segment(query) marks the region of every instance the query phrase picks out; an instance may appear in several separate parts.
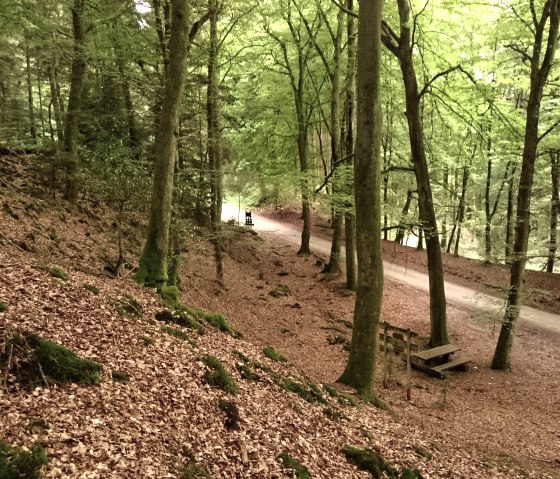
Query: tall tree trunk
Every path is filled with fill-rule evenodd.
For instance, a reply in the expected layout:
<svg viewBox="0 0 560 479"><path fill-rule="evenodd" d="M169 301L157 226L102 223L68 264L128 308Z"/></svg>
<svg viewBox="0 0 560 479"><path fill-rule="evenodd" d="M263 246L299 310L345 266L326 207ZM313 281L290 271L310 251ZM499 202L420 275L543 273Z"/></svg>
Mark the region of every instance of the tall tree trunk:
<svg viewBox="0 0 560 479"><path fill-rule="evenodd" d="M31 69L31 60L30 49L28 44L25 49L27 82L28 96L29 122L30 120L30 133L31 137L36 144L37 141L37 133L35 121L35 116L33 96L32 78Z"/></svg>
<svg viewBox="0 0 560 479"><path fill-rule="evenodd" d="M39 116L41 124L41 138L45 138L46 133L45 130L44 107L43 101L42 84L42 76L40 68L37 62L36 74L37 72L37 85L38 89L39 107Z"/></svg>
<svg viewBox="0 0 560 479"><path fill-rule="evenodd" d="M407 196L404 207L403 206L400 224L395 237L394 242L398 244L402 244L404 239L405 231L404 227L403 222L408 215L409 210L413 196L414 190L407 190Z"/></svg>
<svg viewBox="0 0 560 479"><path fill-rule="evenodd" d="M466 198L466 194L470 173L470 169L468 165L464 165L463 172L462 183L460 200L459 200L457 236L456 238L454 250L454 256L459 257L459 249L461 233L462 224L464 220L465 212ZM474 158L474 152L473 155Z"/></svg>
<svg viewBox="0 0 560 479"><path fill-rule="evenodd" d="M359 12L357 66L357 135L355 157L355 196L358 266L358 279L355 304L353 330L348 362L339 381L356 389L362 398L374 402L378 401L374 386L374 376L377 352L377 340L383 288L383 266L380 231L381 213L380 190L381 192L380 151L383 118L381 110L380 77L382 0L361 0Z"/></svg>
<svg viewBox="0 0 560 479"><path fill-rule="evenodd" d="M449 204L446 204L444 210L442 219L441 234L441 250L445 251L447 243L447 226L448 210ZM449 166L445 164L443 172L443 184L444 194L447 199L451 198L450 197L449 190Z"/></svg>
<svg viewBox="0 0 560 479"><path fill-rule="evenodd" d="M119 72L120 84L125 105L129 136L129 144L135 159L140 159L140 140L136 122L135 113L130 90L130 86L124 60L121 55L121 52L117 50L116 55L116 61Z"/></svg>
<svg viewBox="0 0 560 479"><path fill-rule="evenodd" d="M553 273L556 260L557 244L557 234L558 216L560 213L560 197L559 190L560 168L560 150L556 149L557 150L550 150L549 154L551 162L551 201L550 224L550 232L549 249L546 270L549 273Z"/></svg>
<svg viewBox="0 0 560 479"><path fill-rule="evenodd" d="M485 253L484 260L485 264L491 264L492 260L491 249L491 222L492 220L490 206L491 198L490 200L492 175L492 148L491 127L491 122L488 130L487 151L487 169L485 195Z"/></svg>
<svg viewBox="0 0 560 479"><path fill-rule="evenodd" d="M354 153L354 141L353 120L355 100L355 90L356 36L354 16L347 15L347 68L345 94L345 103L344 107L345 127L344 156L349 156ZM356 239L355 232L355 218L353 204L348 204L345 211L345 238L346 260L346 286L348 290L356 290L356 250L355 243ZM353 11L353 0L346 0L346 7L349 11ZM353 168L353 159L349 158L347 161L347 166ZM352 191L354 186L352 182Z"/></svg>
<svg viewBox="0 0 560 479"><path fill-rule="evenodd" d="M427 252L430 298L430 345L434 347L449 344L447 328L446 305L442 259L436 219L423 135L423 127L420 114L421 95L419 91L413 60L412 23L409 0L397 0L400 22L400 36L396 38L384 35L384 43L393 54L398 58L402 74L405 91L406 110L405 114L407 119L409 132L411 151L417 185L421 226L424 232Z"/></svg>
<svg viewBox="0 0 560 479"><path fill-rule="evenodd" d="M83 16L85 0L74 0L74 4L72 8L72 18L74 45L70 88L64 135L64 146L66 169L66 177L64 194L64 198L73 203L77 202L78 190L78 180L77 175L79 162L78 151L78 125L81 106L83 85L86 72L86 63L84 47L85 34L83 22Z"/></svg>
<svg viewBox="0 0 560 479"><path fill-rule="evenodd" d="M541 18L537 23L534 31L535 37L531 58L530 89L526 120L523 155L519 183L517 202L517 213L512 257L510 265L510 285L508 292L505 313L492 363L492 368L502 370L510 368L512 347L516 324L519 317L520 307L520 299L525 272L530 226L530 215L531 197L537 148L539 140L539 116L544 87L547 81L557 48L560 18L560 0L546 0ZM545 33L549 22L548 33L548 38L544 40ZM541 61L543 46L545 51Z"/></svg>
<svg viewBox="0 0 560 479"><path fill-rule="evenodd" d="M506 214L505 237L505 263L509 265L512 246L512 226L513 222L514 200L514 182L516 170L516 166L513 164L511 171L508 181L507 208Z"/></svg>
<svg viewBox="0 0 560 479"><path fill-rule="evenodd" d="M211 219L212 241L216 266L216 275L218 283L222 286L224 276L221 240L221 218L223 189L222 184L222 148L219 103L218 49L219 43L217 25L218 19L217 0L209 0L209 10L213 12L210 18L210 28L207 91L207 120L208 142L207 152L211 169Z"/></svg>
<svg viewBox="0 0 560 479"><path fill-rule="evenodd" d="M156 154L150 216L146 241L139 264L136 280L141 284L161 287L167 283L168 275L167 267L174 171L177 156L176 141L176 132L185 80L185 66L188 48L189 32L188 28L189 0L172 0L172 13L171 34L169 42L169 73L165 81L163 101L158 130L155 142L155 150Z"/></svg>
<svg viewBox="0 0 560 479"><path fill-rule="evenodd" d="M48 70L50 90L51 92L51 100L54 111L54 117L56 126L57 136L58 141L59 145L64 145L64 127L62 115L62 111L60 103L60 99L58 93L56 84L56 80L54 70L55 68L53 64L50 64Z"/></svg>

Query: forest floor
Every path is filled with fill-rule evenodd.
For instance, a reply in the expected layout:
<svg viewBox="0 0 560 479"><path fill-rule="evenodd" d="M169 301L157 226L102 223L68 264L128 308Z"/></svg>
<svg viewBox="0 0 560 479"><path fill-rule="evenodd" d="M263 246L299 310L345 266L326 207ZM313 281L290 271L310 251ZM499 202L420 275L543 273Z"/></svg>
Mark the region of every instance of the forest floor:
<svg viewBox="0 0 560 479"><path fill-rule="evenodd" d="M257 235L236 228L226 236L225 289L218 288L211 248L202 236L192 235L185 252L181 278L184 304L223 313L245 338L239 341L205 326L203 336L187 331L198 346L194 348L164 333L153 317L162 307L150 289L137 287L128 277L115 279L103 271L108 258L115 258L115 212L94 198L82 199L77 209L50 197L46 173L50 167L22 157L0 157L0 298L9 308L0 314L0 348L10 332L25 329L63 344L104 366L103 381L99 387L39 387L31 394L17 388L4 368L0 373L0 440L28 446L36 440L46 445L49 460L44 477L136 478L141 477L179 477L179 465L188 461L181 451L189 448L197 462L207 464L212 478L273 478L292 477L276 457L286 451L308 466L313 478L364 478L369 476L347 463L339 452L344 443L379 450L395 467L418 467L426 478L560 478L560 386L556 376L560 365L560 335L524 324L517 331L513 354L513 372L497 373L488 367L498 331L495 322L470 310L450 305L448 312L451 337L475 363L470 373L455 373L443 382L413 370L413 401L406 401L404 364L400 358L391 357L389 388L383 389L377 377L380 396L391 409L388 413L363 404L358 408L329 405L343 414L337 418L326 414L324 405L308 403L283 389L264 371L257 383L243 379L236 370L239 360L236 350L298 381L335 382L345 366L354 299L340 278L327 279L312 257L298 257L293 243L273 234ZM428 336L428 299L426 293L387 280L383 300L383 320ZM203 353L218 356L240 384L239 395L229 396L205 384L205 367L200 360ZM142 245L143 214L129 214L124 231L127 258L133 263ZM215 402L221 397L234 398L241 414L239 430L224 430L224 419ZM143 318L120 316L114 307L126 294L135 298L142 306ZM55 265L63 266L71 277L66 283L49 276L41 265ZM272 346L288 358L288 365L273 362L262 355L263 346ZM111 370L126 371L130 377L128 384L111 381ZM99 296L83 288L86 283L99 288ZM156 346L147 346L139 336L154 338ZM29 426L42 418L48 430Z"/></svg>

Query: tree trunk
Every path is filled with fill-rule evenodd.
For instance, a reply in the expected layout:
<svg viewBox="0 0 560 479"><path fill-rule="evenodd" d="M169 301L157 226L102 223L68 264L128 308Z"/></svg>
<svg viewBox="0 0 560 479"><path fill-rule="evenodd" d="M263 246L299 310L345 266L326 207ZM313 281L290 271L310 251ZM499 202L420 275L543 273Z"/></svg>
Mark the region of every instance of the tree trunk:
<svg viewBox="0 0 560 479"><path fill-rule="evenodd" d="M35 117L33 95L32 81L31 66L30 49L28 44L25 49L26 63L27 84L28 94L28 106L29 110L30 132L31 137L36 144L37 141L37 133L35 121Z"/></svg>
<svg viewBox="0 0 560 479"><path fill-rule="evenodd" d="M458 220L457 235L455 243L454 252L454 256L457 257L459 256L459 248L461 233L462 224L464 220L465 212L466 194L470 173L470 169L468 165L465 165L463 169L463 174L462 183L461 194L459 202L458 215ZM473 155L474 158L474 152Z"/></svg>
<svg viewBox="0 0 560 479"><path fill-rule="evenodd" d="M446 204L444 210L442 219L441 236L441 250L445 251L447 243L447 228L448 208L448 204ZM449 192L449 167L445 164L443 172L443 185L444 193L447 199L451 198L450 197Z"/></svg>
<svg viewBox="0 0 560 479"><path fill-rule="evenodd" d="M364 400L378 402L374 386L374 376L377 352L377 340L383 288L383 268L380 229L381 218L380 207L381 176L380 169L380 150L382 130L382 121L380 87L381 29L382 0L361 0L359 12L357 67L357 96L358 100L357 121L357 136L355 156L355 171L354 175L358 265L358 279L355 304L353 330L348 362L339 381L355 388Z"/></svg>
<svg viewBox="0 0 560 479"><path fill-rule="evenodd" d="M408 215L409 210L413 196L413 191L408 189L406 200L402 210L401 220L401 224L400 224L395 237L394 242L398 244L402 244L404 239L405 231L404 227L402 223Z"/></svg>
<svg viewBox="0 0 560 479"><path fill-rule="evenodd" d="M550 225L550 233L549 248L546 272L553 273L556 260L557 244L557 234L558 216L560 213L560 196L559 191L560 167L560 163L559 159L560 155L560 150L556 149L557 150L550 150L549 154L551 162L551 202Z"/></svg>
<svg viewBox="0 0 560 479"><path fill-rule="evenodd" d="M162 287L167 283L168 275L167 267L168 255L174 170L177 155L176 142L176 132L185 80L185 66L188 48L189 32L188 28L189 6L188 0L172 0L172 13L171 34L169 42L169 73L165 81L164 93L158 131L156 136L155 145L156 156L150 215L147 237L142 255L140 259L136 280L142 285Z"/></svg>
<svg viewBox="0 0 560 479"><path fill-rule="evenodd" d="M509 369L511 364L511 354L516 325L521 307L520 300L525 272L530 226L530 215L531 197L537 148L539 140L539 116L544 87L547 81L557 48L560 18L560 0L551 0L546 2L541 19L537 24L535 30L535 39L531 59L530 92L528 100L522 164L520 175L517 202L517 211L513 252L510 265L510 286L508 290L505 313L491 367L500 370ZM550 21L544 56L541 64L541 56L546 25Z"/></svg>
<svg viewBox="0 0 560 479"><path fill-rule="evenodd" d="M512 225L513 221L514 199L514 182L516 170L516 166L512 165L511 174L508 180L507 212L506 213L505 240L505 263L509 265L510 263L510 257L512 245Z"/></svg>
<svg viewBox="0 0 560 479"><path fill-rule="evenodd" d="M211 171L211 219L212 241L216 266L216 277L219 285L223 285L224 274L221 241L221 218L223 189L222 184L222 148L219 103L218 49L219 43L217 25L218 19L217 0L209 0L209 10L213 12L210 18L210 27L207 94L207 120L208 142L207 150Z"/></svg>
<svg viewBox="0 0 560 479"><path fill-rule="evenodd" d="M346 79L344 112L345 122L344 156L349 156L354 153L354 143L353 120L355 100L355 73L356 53L355 24L353 16L347 14L347 70ZM353 204L348 204L345 211L345 238L346 260L346 286L348 290L356 290L356 275L355 220ZM346 0L346 7L349 11L353 11L353 0ZM350 157L347 161L347 166L353 168L353 161ZM352 182L352 191L354 186Z"/></svg>
<svg viewBox="0 0 560 479"><path fill-rule="evenodd" d="M442 259L436 219L423 135L423 128L420 115L420 104L421 98L418 88L417 80L413 62L413 53L410 6L408 0L397 0L400 20L400 34L398 46L391 45L390 49L398 58L400 64L405 90L406 110L405 114L408 122L411 151L417 185L421 226L424 232L427 252L430 298L430 323L431 327L430 344L433 348L449 343L447 328L446 305Z"/></svg>
<svg viewBox="0 0 560 479"><path fill-rule="evenodd" d="M85 34L83 20L84 4L85 0L74 0L74 4L72 10L72 17L74 44L70 89L64 134L64 146L66 169L66 177L64 194L64 198L73 203L77 202L78 190L78 180L77 175L79 162L78 151L78 125L81 106L83 85L86 72L86 63L84 47Z"/></svg>
<svg viewBox="0 0 560 479"><path fill-rule="evenodd" d="M45 130L44 107L43 101L42 84L42 77L40 68L38 62L36 67L37 77L38 96L39 102L39 117L41 124L41 138L45 138L46 133Z"/></svg>
<svg viewBox="0 0 560 479"><path fill-rule="evenodd" d="M490 208L490 200L492 173L492 141L490 135L487 142L487 169L485 195L485 251L484 262L488 265L492 263L491 250L491 222L492 220ZM491 128L489 128L488 134L491 135Z"/></svg>
<svg viewBox="0 0 560 479"><path fill-rule="evenodd" d="M116 50L116 61L119 72L120 84L124 101L128 126L129 136L129 144L133 154L134 158L138 160L140 157L140 140L136 122L135 113L130 90L130 86L124 60L119 49Z"/></svg>
<svg viewBox="0 0 560 479"><path fill-rule="evenodd" d="M51 100L54 111L54 117L56 126L57 136L58 141L59 145L64 145L64 129L61 106L56 84L55 69L54 65L50 64L48 71L50 88L51 94Z"/></svg>

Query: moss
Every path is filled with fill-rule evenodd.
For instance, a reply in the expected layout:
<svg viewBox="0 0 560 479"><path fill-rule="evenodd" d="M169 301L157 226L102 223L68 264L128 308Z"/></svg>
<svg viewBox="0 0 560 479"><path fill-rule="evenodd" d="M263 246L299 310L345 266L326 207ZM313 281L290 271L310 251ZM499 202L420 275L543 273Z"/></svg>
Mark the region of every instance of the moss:
<svg viewBox="0 0 560 479"><path fill-rule="evenodd" d="M128 373L121 371L112 371L111 375L112 379L116 382L125 383L129 381L129 377Z"/></svg>
<svg viewBox="0 0 560 479"><path fill-rule="evenodd" d="M321 393L314 389L304 384L294 380L290 379L286 379L282 384L282 388L288 392L292 392L296 394L306 401L312 403L316 402L325 403L325 401Z"/></svg>
<svg viewBox="0 0 560 479"><path fill-rule="evenodd" d="M287 358L275 350L274 348L270 347L266 347L263 349L263 353L269 358L275 361L280 362L287 362Z"/></svg>
<svg viewBox="0 0 560 479"><path fill-rule="evenodd" d="M29 452L17 447L14 447L4 442L0 441L0 478L5 479L39 479L41 476L40 471L43 465L47 463L47 456L42 446L38 444L33 445Z"/></svg>
<svg viewBox="0 0 560 479"><path fill-rule="evenodd" d="M397 478L398 474L396 470L389 465L380 454L369 449L362 449L347 445L345 445L342 451L348 461L359 469L370 473L373 478L380 479L383 477Z"/></svg>
<svg viewBox="0 0 560 479"><path fill-rule="evenodd" d="M251 362L250 358L240 351L236 350L232 353L236 356L242 361L245 363L247 363Z"/></svg>
<svg viewBox="0 0 560 479"><path fill-rule="evenodd" d="M68 279L68 274L59 266L54 265L56 266L37 265L36 268L47 272L50 276L54 277L63 281L67 281Z"/></svg>
<svg viewBox="0 0 560 479"><path fill-rule="evenodd" d="M210 479L211 477L206 467L202 465L193 462L189 462L184 468L181 474L181 479Z"/></svg>
<svg viewBox="0 0 560 479"><path fill-rule="evenodd" d="M431 460L433 457L432 453L426 449L420 446L413 446L414 451L421 456L429 460Z"/></svg>
<svg viewBox="0 0 560 479"><path fill-rule="evenodd" d="M188 334L179 329L168 326L163 326L160 330L170 335L183 340L184 341L188 342L191 346L195 347L196 345L190 338Z"/></svg>
<svg viewBox="0 0 560 479"><path fill-rule="evenodd" d="M347 417L339 410L328 406L323 408L323 413L327 416L331 418L336 420L340 420L347 419Z"/></svg>
<svg viewBox="0 0 560 479"><path fill-rule="evenodd" d="M223 316L217 313L211 313L205 313L203 318L207 323L221 331L235 338L240 338L241 334L235 330Z"/></svg>
<svg viewBox="0 0 560 479"><path fill-rule="evenodd" d="M323 383L322 386L329 396L334 397L338 397L338 392L335 387L330 384L326 383Z"/></svg>
<svg viewBox="0 0 560 479"><path fill-rule="evenodd" d="M307 468L296 459L286 453L282 453L278 457L282 462L282 464L287 468L292 469L295 475L296 479L310 479L311 476Z"/></svg>
<svg viewBox="0 0 560 479"><path fill-rule="evenodd" d="M244 379L252 381L256 381L260 378L259 377L247 364L239 363L235 366L241 377Z"/></svg>
<svg viewBox="0 0 560 479"><path fill-rule="evenodd" d="M176 309L180 304L180 292L177 286L162 286L158 291L166 307L172 309Z"/></svg>
<svg viewBox="0 0 560 479"><path fill-rule="evenodd" d="M4 302L0 302L0 312L3 312L7 310L8 309L8 305L5 303Z"/></svg>
<svg viewBox="0 0 560 479"><path fill-rule="evenodd" d="M400 479L423 479L423 477L421 473L420 473L418 469L411 469L405 468L401 473Z"/></svg>
<svg viewBox="0 0 560 479"><path fill-rule="evenodd" d="M226 419L224 423L225 427L230 430L236 429L239 427L238 424L240 418L239 414L239 410L234 402L223 399L218 399L218 406L226 415Z"/></svg>
<svg viewBox="0 0 560 479"><path fill-rule="evenodd" d="M151 346L155 345L155 340L149 336L141 335L137 338L144 342L145 345L147 346Z"/></svg>
<svg viewBox="0 0 560 479"><path fill-rule="evenodd" d="M99 295L100 291L97 287L91 284L85 284L83 285L84 289L85 289L89 291L93 294L95 295Z"/></svg>
<svg viewBox="0 0 560 479"><path fill-rule="evenodd" d="M155 319L161 322L169 323L174 324L196 330L201 327L201 323L184 311L177 311L173 312L168 310L163 310L156 313Z"/></svg>
<svg viewBox="0 0 560 479"><path fill-rule="evenodd" d="M119 315L124 316L130 316L141 317L143 314L143 309L141 304L133 297L130 295L126 294L119 298L112 298L108 301L115 309Z"/></svg>
<svg viewBox="0 0 560 479"><path fill-rule="evenodd" d="M353 396L347 394L341 393L340 393L338 397L339 404L352 406L357 407L359 403L358 402Z"/></svg>
<svg viewBox="0 0 560 479"><path fill-rule="evenodd" d="M28 335L28 340L33 349L33 355L38 364L47 378L59 383L77 383L94 385L99 382L102 370L102 366L94 362L79 358L70 350L62 346L43 339L34 335Z"/></svg>
<svg viewBox="0 0 560 479"><path fill-rule="evenodd" d="M212 386L217 387L227 392L234 394L238 393L238 387L234 380L227 371L222 364L215 356L205 355L202 359L203 363L211 369L207 372L205 376L207 383Z"/></svg>

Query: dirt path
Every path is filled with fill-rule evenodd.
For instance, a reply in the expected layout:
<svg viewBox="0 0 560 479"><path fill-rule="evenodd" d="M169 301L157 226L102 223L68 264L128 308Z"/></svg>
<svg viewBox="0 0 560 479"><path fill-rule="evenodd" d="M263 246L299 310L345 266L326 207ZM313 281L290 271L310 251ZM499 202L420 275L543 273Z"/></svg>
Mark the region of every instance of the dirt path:
<svg viewBox="0 0 560 479"><path fill-rule="evenodd" d="M489 319L500 319L503 314L504 300L474 290L445 280L447 302L459 307L477 310ZM261 233L278 236L297 246L300 242L301 234L300 229L291 224L279 222L258 214L253 213L254 228ZM422 291L428 291L428 275L384 260L384 271L385 277L399 284L406 285ZM527 306L523 306L520 315L522 321L551 331L560 332L560 315L546 312ZM311 240L311 249L324 257L330 254L331 241L312 235Z"/></svg>

